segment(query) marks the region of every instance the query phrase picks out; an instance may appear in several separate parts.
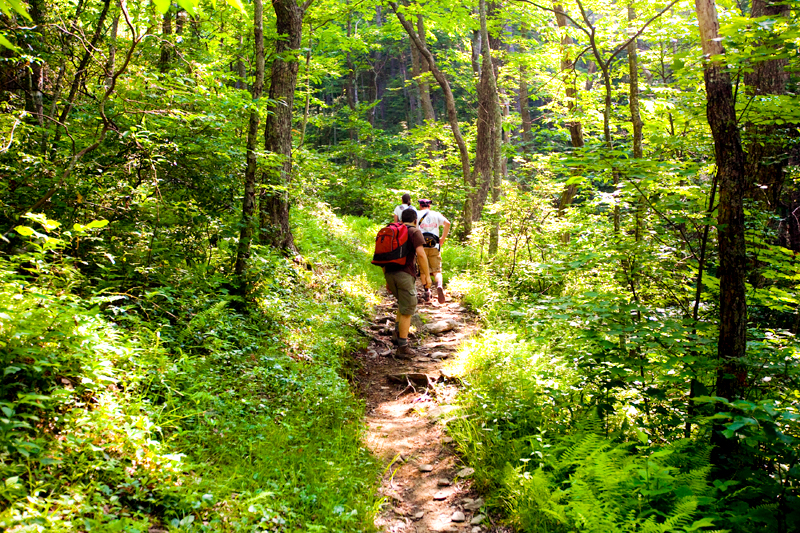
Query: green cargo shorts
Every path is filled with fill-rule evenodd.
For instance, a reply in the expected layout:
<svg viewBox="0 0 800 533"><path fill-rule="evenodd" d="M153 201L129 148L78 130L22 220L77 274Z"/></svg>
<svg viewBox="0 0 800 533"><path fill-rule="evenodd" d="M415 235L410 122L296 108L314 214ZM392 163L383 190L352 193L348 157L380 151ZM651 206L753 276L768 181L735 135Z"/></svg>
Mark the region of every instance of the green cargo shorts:
<svg viewBox="0 0 800 533"><path fill-rule="evenodd" d="M385 273L385 277L387 285L387 289L397 298L399 306L399 313L402 315L412 315L415 313L417 304L416 284L416 278L403 271L396 271L398 272Z"/></svg>

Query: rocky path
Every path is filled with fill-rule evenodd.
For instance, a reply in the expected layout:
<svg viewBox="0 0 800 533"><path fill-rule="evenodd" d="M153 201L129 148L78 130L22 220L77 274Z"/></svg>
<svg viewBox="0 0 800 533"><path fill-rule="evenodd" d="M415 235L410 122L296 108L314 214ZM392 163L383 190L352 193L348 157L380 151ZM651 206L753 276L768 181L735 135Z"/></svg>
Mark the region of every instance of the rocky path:
<svg viewBox="0 0 800 533"><path fill-rule="evenodd" d="M412 320L414 335L410 341L417 354L412 360L393 359L394 350L391 341L395 308L393 298L388 295L378 310L377 317L367 333L372 339L367 350L361 354L360 388L367 405L368 445L385 466L381 489L386 501L375 523L382 532L393 533L461 532L476 533L503 531L490 525L490 521L483 513L483 500L471 490L472 469L461 465L443 428L453 409L450 404L457 391L458 381L442 372L443 361L455 353L461 343L478 329L475 322L458 301L420 304L417 311L421 318Z"/></svg>

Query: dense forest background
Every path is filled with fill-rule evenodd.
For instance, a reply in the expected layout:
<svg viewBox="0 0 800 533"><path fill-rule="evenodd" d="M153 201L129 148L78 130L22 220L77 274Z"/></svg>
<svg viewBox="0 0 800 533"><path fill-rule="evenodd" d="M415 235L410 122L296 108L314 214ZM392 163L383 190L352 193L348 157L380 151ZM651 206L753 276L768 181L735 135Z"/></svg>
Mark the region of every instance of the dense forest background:
<svg viewBox="0 0 800 533"><path fill-rule="evenodd" d="M405 191L428 199L453 222L460 243L443 249L446 285L480 316L484 331L463 350L456 364L465 384L450 432L490 506L518 531L800 531L800 263L800 99L800 9L792 0L566 1L359 2L354 0L260 1L0 0L0 528L13 531L369 531L381 500L374 491L381 467L363 446L363 407L352 391L352 353L365 345L364 328L383 278L369 263L374 235Z"/></svg>

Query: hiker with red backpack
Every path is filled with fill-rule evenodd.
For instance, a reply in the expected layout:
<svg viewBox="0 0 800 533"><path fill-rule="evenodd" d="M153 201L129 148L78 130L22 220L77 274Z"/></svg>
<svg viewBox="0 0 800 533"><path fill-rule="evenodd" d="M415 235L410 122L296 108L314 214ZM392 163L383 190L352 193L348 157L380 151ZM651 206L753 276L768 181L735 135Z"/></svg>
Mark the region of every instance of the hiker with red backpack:
<svg viewBox="0 0 800 533"><path fill-rule="evenodd" d="M448 219L438 212L430 209L432 201L428 199L420 199L417 224L425 240L424 248L429 266L429 274L422 274L421 279L424 286L428 287L432 285L430 274L435 276L438 303L444 304L446 300L443 285L442 263L441 256L441 247L448 236L451 225ZM439 234L439 227L444 227L440 238Z"/></svg>
<svg viewBox="0 0 800 533"><path fill-rule="evenodd" d="M416 227L416 210L407 208L401 214L401 223L392 223L380 230L376 238L376 245L372 263L383 267L387 290L397 298L398 308L395 330L392 336L397 348L395 355L401 358L411 358L414 354L407 343L412 314L416 311L417 300L416 285L416 264L418 260L423 279L430 280L428 263L424 248L424 239L421 232ZM430 283L424 288L429 291Z"/></svg>

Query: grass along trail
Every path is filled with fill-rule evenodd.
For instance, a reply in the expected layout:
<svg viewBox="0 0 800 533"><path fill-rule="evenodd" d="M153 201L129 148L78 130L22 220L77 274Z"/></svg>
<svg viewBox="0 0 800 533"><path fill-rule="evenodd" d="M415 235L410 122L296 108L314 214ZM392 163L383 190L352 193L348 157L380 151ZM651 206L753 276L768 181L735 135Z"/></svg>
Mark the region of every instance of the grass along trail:
<svg viewBox="0 0 800 533"><path fill-rule="evenodd" d="M475 321L458 301L448 301L441 305L434 301L418 305L418 316L412 321L417 333L410 339L417 355L412 360L394 359L391 341L396 306L392 297L384 293L384 299L368 332L371 339L368 349L360 354L359 389L365 401L368 426L367 444L384 466L381 489L385 502L375 522L380 531L390 533L459 532L479 533L505 531L492 526L483 512L483 501L471 488L472 469L461 464L444 430L447 420L455 415L451 403L458 389L458 380L443 371L444 360L455 354L461 344L479 329Z"/></svg>

